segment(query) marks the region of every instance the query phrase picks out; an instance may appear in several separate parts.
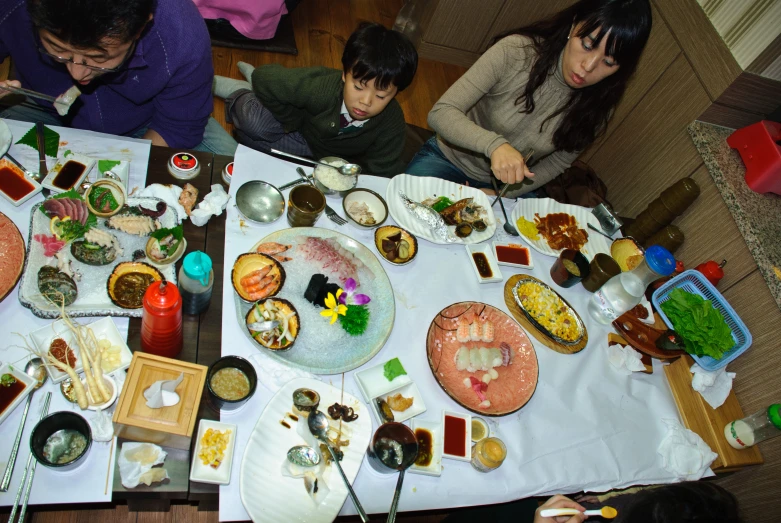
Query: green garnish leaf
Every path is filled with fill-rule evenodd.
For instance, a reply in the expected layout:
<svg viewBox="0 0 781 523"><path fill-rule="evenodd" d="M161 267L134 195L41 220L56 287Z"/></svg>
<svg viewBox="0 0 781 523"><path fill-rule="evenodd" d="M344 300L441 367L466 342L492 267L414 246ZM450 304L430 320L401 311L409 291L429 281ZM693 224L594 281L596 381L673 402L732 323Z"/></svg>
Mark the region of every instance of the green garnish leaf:
<svg viewBox="0 0 781 523"><path fill-rule="evenodd" d="M59 146L60 135L56 132L44 126L44 133L45 155L56 158ZM38 143L36 129L33 125L16 144L26 145L38 151Z"/></svg>
<svg viewBox="0 0 781 523"><path fill-rule="evenodd" d="M385 378L389 381L393 381L397 377L402 375L406 375L407 373L403 366L398 358L393 358L384 364L384 374Z"/></svg>
<svg viewBox="0 0 781 523"><path fill-rule="evenodd" d="M339 320L342 327L349 335L354 336L362 335L365 331L368 325L370 313L366 305L348 305L345 315L339 315Z"/></svg>
<svg viewBox="0 0 781 523"><path fill-rule="evenodd" d="M91 228L97 226L97 219L95 215L88 211L88 218L84 226L77 220L69 220L60 222L62 233L62 240L67 241L75 240L81 238ZM83 198L75 189L70 190L53 196L51 198L70 198L84 201ZM51 219L53 217L46 212L42 203L38 209Z"/></svg>
<svg viewBox="0 0 781 523"><path fill-rule="evenodd" d="M98 160L97 164L99 172L102 173L109 171L121 163L121 161L113 160Z"/></svg>
<svg viewBox="0 0 781 523"><path fill-rule="evenodd" d="M437 201L431 206L436 212L440 212L450 206L454 203L448 197L442 196L437 199Z"/></svg>
<svg viewBox="0 0 781 523"><path fill-rule="evenodd" d="M183 238L183 226L180 224L173 228L164 228L154 231L149 235L153 238L157 239L159 242L169 236L173 236L175 240L173 244L167 245L160 244L160 250L167 254L170 251L175 252Z"/></svg>
<svg viewBox="0 0 781 523"><path fill-rule="evenodd" d="M4 374L0 377L0 386L8 387L16 383L17 379L12 375L8 373Z"/></svg>
<svg viewBox="0 0 781 523"><path fill-rule="evenodd" d="M711 302L697 295L676 288L670 294L670 298L661 304L661 308L670 320L675 331L680 335L684 342L684 348L687 353L699 356L709 356L717 360L721 359L735 344L731 331L723 317L713 306Z"/></svg>

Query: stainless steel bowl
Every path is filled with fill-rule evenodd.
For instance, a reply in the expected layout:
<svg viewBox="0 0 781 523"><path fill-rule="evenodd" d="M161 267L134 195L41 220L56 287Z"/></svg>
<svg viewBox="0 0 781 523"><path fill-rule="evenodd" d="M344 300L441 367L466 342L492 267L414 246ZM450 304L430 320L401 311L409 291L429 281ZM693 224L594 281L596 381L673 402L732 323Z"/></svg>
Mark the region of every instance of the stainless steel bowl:
<svg viewBox="0 0 781 523"><path fill-rule="evenodd" d="M347 189L339 191L328 188L317 179L316 175L317 169L326 169L326 166L316 166L312 176L315 186L326 195L336 195L343 197L357 185L359 175L354 176L354 181L351 187ZM327 163L338 161L349 163L342 158L329 156L320 159L319 161ZM334 169L339 170L335 166Z"/></svg>
<svg viewBox="0 0 781 523"><path fill-rule="evenodd" d="M236 196L236 204L241 214L250 221L257 223L270 223L275 221L281 217L284 213L285 207L285 200L281 192L274 186L266 182L258 180L254 180L243 184L237 191Z"/></svg>

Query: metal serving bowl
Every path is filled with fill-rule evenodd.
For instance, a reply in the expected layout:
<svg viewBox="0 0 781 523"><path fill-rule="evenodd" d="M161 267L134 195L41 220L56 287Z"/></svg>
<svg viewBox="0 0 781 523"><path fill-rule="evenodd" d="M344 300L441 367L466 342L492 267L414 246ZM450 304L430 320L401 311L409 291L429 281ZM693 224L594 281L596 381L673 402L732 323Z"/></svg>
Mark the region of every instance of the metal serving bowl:
<svg viewBox="0 0 781 523"><path fill-rule="evenodd" d="M345 190L339 191L328 188L318 180L316 174L318 170L328 168L324 166L316 166L312 178L316 187L322 191L326 195L336 195L343 197L357 185L359 175L356 174L351 187ZM350 163L348 161L338 157L329 157L320 158L320 162L329 163L339 161ZM338 171L337 166L332 168Z"/></svg>
<svg viewBox="0 0 781 523"><path fill-rule="evenodd" d="M285 206L285 200L281 192L274 186L266 182L258 180L254 180L243 184L237 191L236 196L236 204L241 214L250 221L257 223L270 223L275 221L284 214Z"/></svg>

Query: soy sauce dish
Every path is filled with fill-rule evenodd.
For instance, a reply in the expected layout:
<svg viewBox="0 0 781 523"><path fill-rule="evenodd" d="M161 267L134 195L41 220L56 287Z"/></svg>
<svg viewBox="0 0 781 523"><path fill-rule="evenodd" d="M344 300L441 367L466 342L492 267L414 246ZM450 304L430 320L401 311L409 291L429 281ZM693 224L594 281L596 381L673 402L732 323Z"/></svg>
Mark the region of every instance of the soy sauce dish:
<svg viewBox="0 0 781 523"><path fill-rule="evenodd" d="M83 463L91 448L92 436L89 424L82 416L72 412L60 411L49 415L43 419L34 427L30 439L30 445L32 454L41 465L60 471L66 471L74 469Z"/></svg>

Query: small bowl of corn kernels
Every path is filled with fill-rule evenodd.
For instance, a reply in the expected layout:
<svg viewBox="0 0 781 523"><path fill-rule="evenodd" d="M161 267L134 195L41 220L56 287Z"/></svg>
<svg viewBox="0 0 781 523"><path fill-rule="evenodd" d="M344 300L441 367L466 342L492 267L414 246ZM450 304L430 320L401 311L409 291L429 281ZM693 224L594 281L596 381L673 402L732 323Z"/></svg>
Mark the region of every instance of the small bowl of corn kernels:
<svg viewBox="0 0 781 523"><path fill-rule="evenodd" d="M212 420L202 419L199 425L196 444L191 467L190 481L194 481L222 485L226 485L230 483L232 463L234 452L237 426Z"/></svg>

